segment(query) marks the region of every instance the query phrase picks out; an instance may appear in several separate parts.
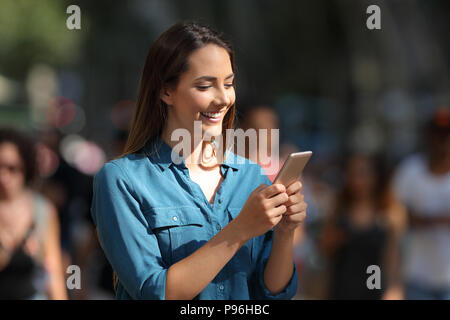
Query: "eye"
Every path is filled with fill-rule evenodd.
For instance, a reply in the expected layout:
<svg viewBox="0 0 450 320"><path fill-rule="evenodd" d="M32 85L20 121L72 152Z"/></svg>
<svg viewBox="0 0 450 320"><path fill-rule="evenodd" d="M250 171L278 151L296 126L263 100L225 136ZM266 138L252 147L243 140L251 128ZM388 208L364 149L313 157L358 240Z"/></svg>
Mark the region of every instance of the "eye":
<svg viewBox="0 0 450 320"><path fill-rule="evenodd" d="M232 88L233 87L233 83L229 83L231 84L225 84L225 87L228 88Z"/></svg>
<svg viewBox="0 0 450 320"><path fill-rule="evenodd" d="M212 86L196 86L199 90L204 91L210 88Z"/></svg>

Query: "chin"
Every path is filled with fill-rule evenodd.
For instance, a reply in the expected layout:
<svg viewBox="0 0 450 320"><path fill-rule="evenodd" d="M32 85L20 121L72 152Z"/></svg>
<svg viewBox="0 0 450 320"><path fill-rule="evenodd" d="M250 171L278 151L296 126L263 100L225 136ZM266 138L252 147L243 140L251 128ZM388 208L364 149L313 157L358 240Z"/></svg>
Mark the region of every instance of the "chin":
<svg viewBox="0 0 450 320"><path fill-rule="evenodd" d="M202 132L205 137L205 135L214 136L218 136L222 134L222 123L215 125L203 125L202 128Z"/></svg>

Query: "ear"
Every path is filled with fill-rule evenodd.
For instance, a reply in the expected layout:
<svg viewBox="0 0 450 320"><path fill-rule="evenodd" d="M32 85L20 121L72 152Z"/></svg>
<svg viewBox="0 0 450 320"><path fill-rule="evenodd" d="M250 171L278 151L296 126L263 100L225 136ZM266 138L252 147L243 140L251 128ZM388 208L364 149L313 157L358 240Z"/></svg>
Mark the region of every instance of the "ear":
<svg viewBox="0 0 450 320"><path fill-rule="evenodd" d="M160 94L160 99L169 106L173 104L173 97L170 90L167 88L162 88Z"/></svg>

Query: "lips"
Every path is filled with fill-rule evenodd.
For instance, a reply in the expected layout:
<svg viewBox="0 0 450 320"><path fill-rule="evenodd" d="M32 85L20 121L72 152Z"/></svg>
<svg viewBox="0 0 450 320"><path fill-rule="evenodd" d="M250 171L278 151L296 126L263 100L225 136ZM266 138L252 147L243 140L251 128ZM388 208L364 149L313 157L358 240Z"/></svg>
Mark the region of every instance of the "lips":
<svg viewBox="0 0 450 320"><path fill-rule="evenodd" d="M223 112L200 112L203 116L214 119L220 118Z"/></svg>

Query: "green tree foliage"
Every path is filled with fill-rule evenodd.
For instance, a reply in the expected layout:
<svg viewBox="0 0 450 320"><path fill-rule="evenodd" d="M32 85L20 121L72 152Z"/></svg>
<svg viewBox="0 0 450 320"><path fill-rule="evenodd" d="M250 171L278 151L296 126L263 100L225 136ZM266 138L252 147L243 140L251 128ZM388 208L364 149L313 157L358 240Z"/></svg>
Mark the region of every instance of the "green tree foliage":
<svg viewBox="0 0 450 320"><path fill-rule="evenodd" d="M68 30L66 26L67 14L66 9L69 4L65 1L43 0L36 1L22 0L1 0L0 5L0 73L19 80L23 78L30 66L36 63L47 63L54 66L71 63L77 58L82 32Z"/></svg>

